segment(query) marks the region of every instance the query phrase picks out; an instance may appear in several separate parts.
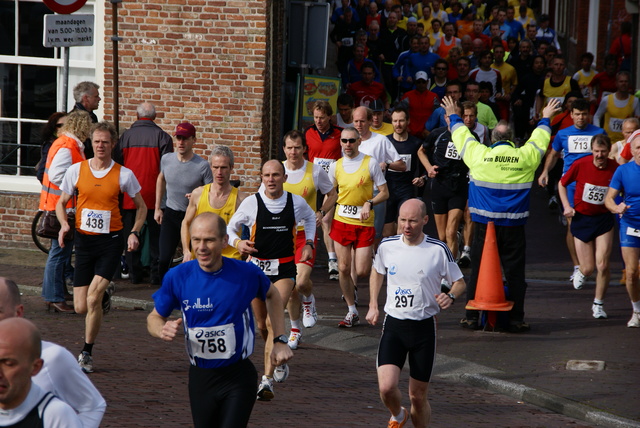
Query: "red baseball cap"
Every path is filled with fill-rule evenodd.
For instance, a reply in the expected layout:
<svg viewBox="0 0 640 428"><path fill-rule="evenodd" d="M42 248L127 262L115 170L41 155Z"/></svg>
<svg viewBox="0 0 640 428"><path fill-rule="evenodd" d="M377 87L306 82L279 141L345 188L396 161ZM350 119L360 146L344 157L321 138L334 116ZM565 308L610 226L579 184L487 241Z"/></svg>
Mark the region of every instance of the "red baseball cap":
<svg viewBox="0 0 640 428"><path fill-rule="evenodd" d="M195 137L196 133L196 131L195 127L191 124L187 122L184 122L179 124L176 128L174 135L177 136L182 136L187 138L191 137Z"/></svg>

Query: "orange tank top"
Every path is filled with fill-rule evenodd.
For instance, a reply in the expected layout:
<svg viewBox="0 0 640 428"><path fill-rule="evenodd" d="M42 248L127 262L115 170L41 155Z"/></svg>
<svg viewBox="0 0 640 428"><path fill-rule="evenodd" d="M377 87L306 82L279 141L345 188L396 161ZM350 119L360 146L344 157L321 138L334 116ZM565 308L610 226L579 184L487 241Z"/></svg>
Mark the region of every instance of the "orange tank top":
<svg viewBox="0 0 640 428"><path fill-rule="evenodd" d="M119 205L119 196L121 192L119 181L121 166L115 163L109 172L102 178L97 178L93 175L88 160L81 163L78 181L76 186L78 195L77 200L76 223L76 229L81 233L89 235L105 234L121 230L123 228Z"/></svg>

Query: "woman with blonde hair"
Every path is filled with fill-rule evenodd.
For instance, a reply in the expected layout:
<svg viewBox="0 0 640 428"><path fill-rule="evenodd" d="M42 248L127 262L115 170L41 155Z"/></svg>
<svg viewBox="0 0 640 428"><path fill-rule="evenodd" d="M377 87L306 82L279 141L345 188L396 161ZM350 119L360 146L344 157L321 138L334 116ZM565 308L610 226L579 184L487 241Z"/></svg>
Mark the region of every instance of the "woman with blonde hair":
<svg viewBox="0 0 640 428"><path fill-rule="evenodd" d="M80 110L74 110L66 116L66 121L58 133L59 137L52 144L47 156L43 178L39 209L45 211L55 211L55 207L60 197L60 188L65 172L72 164L85 160L84 149L84 141L89 138L92 121L88 113ZM44 299L47 310L53 308L55 312L74 313L74 308L66 303L64 277L65 267L69 262L73 246L70 242L64 248L60 247L57 239L51 239L51 246L44 272L42 295ZM75 201L71 200L67 207L67 211L73 211Z"/></svg>

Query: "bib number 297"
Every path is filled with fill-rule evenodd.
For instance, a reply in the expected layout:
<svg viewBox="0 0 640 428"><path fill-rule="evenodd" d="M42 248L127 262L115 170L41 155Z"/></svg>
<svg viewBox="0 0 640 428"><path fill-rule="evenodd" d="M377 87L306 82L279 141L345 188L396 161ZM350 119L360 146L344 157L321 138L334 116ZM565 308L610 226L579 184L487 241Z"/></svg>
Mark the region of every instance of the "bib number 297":
<svg viewBox="0 0 640 428"><path fill-rule="evenodd" d="M414 295L410 294L408 295L396 295L395 298L396 308L402 308L413 307L413 305Z"/></svg>

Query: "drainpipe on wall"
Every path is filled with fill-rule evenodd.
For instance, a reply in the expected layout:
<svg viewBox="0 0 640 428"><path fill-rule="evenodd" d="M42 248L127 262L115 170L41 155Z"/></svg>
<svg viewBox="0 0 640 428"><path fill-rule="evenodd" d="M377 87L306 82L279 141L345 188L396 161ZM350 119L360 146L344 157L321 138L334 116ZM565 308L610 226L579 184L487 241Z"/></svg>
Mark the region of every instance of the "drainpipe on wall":
<svg viewBox="0 0 640 428"><path fill-rule="evenodd" d="M118 42L123 40L118 35L117 4L123 0L110 0L112 4L112 16L113 34L111 38L113 45L113 53L114 93L114 125L118 136L119 134L119 78L118 55Z"/></svg>

